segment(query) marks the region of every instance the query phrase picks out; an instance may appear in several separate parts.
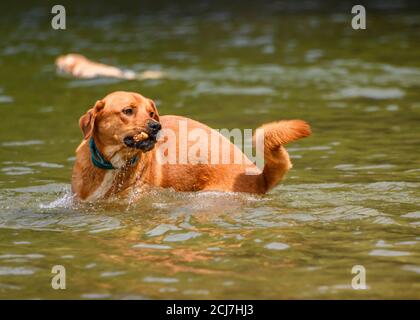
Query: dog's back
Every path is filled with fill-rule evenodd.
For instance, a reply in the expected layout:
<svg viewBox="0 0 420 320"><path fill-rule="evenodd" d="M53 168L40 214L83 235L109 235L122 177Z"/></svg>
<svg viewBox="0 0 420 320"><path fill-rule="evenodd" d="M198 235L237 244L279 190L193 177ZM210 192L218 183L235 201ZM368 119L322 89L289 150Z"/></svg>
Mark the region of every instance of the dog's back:
<svg viewBox="0 0 420 320"><path fill-rule="evenodd" d="M309 125L301 120L284 120L263 125L254 139L264 139L264 155L265 165L263 171L259 170L246 156L243 152L217 131L203 124L188 118L176 116L162 116L160 119L163 129L161 141L155 146L157 178L156 184L163 187L171 187L179 191L215 190L256 193L265 193L280 182L287 172L292 166L287 152L283 145L310 135L311 131Z"/></svg>

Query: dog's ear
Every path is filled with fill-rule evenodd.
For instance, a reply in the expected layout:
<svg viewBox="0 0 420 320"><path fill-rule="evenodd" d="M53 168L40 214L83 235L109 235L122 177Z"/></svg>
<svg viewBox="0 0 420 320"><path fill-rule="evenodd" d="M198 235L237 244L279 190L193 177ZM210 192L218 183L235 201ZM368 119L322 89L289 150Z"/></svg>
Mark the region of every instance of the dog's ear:
<svg viewBox="0 0 420 320"><path fill-rule="evenodd" d="M151 107L152 107L154 111L154 115L153 118L154 120L159 121L159 114L156 106L153 100L149 99L148 100L149 102Z"/></svg>
<svg viewBox="0 0 420 320"><path fill-rule="evenodd" d="M104 101L102 100L98 100L95 105L84 114L79 120L79 125L83 133L84 137L84 139L88 139L92 134L94 128L96 115L105 105Z"/></svg>

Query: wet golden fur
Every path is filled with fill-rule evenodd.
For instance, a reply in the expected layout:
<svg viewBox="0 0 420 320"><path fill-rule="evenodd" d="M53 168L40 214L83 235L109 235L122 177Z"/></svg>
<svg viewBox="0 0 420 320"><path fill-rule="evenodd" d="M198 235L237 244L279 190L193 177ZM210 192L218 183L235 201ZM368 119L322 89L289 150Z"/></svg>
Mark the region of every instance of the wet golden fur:
<svg viewBox="0 0 420 320"><path fill-rule="evenodd" d="M311 135L310 125L301 120L284 120L263 125L264 135L254 136L254 140L264 139L264 149L265 165L262 172L242 153L243 162L239 165L233 162L225 164L210 164L200 160L196 163L161 164L158 160L157 148L163 143L168 143L168 140L158 141L154 148L147 152L128 147L123 143L124 137L130 134L136 134L145 129L148 120L159 121L163 129L171 129L180 138L179 125L180 121L186 121L189 131L199 128L207 132L209 137L213 134L224 143L227 139L206 125L184 117L168 115L160 117L153 101L136 93L119 91L110 94L100 100L80 118L79 124L84 135L84 139L77 149L72 178L72 190L79 199L92 201L98 199L125 192L133 188L140 188L144 186L172 188L178 191L194 191L211 190L256 193L265 193L279 183L292 165L284 145L290 142ZM97 168L92 164L89 143L92 136L98 148L105 158L113 164L116 169L108 170ZM128 106L135 110L135 115L128 117L122 114L122 110ZM127 165L128 161L137 154L140 160L133 166ZM208 160L215 151L210 148L207 155L200 155ZM229 150L232 155L237 151L234 145L230 144ZM179 144L177 143L173 148L179 156ZM188 149L194 145L195 141L187 141ZM254 174L247 174L251 170Z"/></svg>

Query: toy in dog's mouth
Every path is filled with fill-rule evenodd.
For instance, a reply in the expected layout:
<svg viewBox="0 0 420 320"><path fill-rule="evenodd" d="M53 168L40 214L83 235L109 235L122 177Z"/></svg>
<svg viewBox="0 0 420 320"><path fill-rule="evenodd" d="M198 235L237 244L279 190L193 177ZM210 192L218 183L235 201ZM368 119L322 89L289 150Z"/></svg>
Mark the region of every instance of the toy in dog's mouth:
<svg viewBox="0 0 420 320"><path fill-rule="evenodd" d="M139 149L144 152L150 151L154 146L157 141L157 133L147 133L143 131L138 134L131 136L126 136L124 139L124 143L127 147Z"/></svg>

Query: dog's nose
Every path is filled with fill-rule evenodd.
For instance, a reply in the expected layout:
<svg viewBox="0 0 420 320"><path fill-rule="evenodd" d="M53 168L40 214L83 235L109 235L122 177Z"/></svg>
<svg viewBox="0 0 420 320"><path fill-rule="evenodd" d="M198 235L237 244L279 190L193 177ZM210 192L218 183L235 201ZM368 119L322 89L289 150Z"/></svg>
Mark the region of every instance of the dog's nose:
<svg viewBox="0 0 420 320"><path fill-rule="evenodd" d="M149 129L155 132L159 131L160 129L161 131L161 124L158 122L153 120L149 120L148 124L147 125Z"/></svg>

